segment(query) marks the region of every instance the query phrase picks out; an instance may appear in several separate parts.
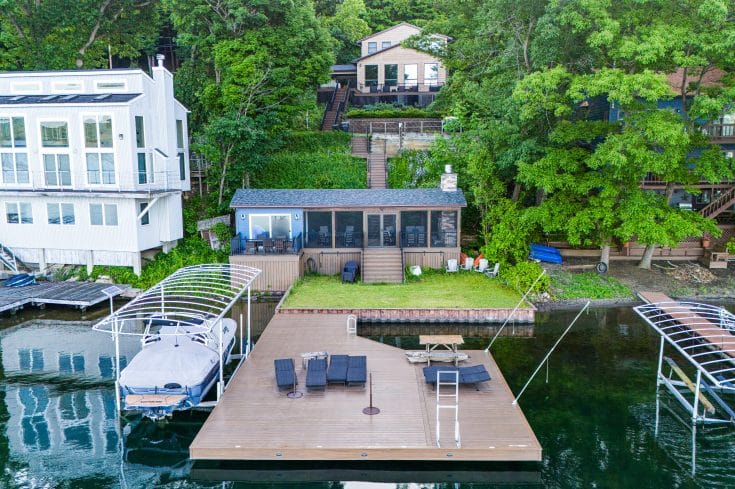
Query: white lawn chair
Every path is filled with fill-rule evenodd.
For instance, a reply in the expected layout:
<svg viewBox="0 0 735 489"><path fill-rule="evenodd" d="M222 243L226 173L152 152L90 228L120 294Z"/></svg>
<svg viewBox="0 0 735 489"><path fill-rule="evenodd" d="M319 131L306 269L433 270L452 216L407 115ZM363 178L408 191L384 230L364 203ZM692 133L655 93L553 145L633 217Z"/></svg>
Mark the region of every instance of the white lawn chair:
<svg viewBox="0 0 735 489"><path fill-rule="evenodd" d="M487 270L484 272L486 276L490 277L488 278L493 278L497 277L499 272L500 264L499 262L496 262L492 270Z"/></svg>
<svg viewBox="0 0 735 489"><path fill-rule="evenodd" d="M484 273L488 268L489 264L488 260L483 258L484 259L481 259L478 265L474 270L477 272Z"/></svg>
<svg viewBox="0 0 735 489"><path fill-rule="evenodd" d="M458 270L458 261L455 259L449 259L447 260L446 271L449 272L457 272Z"/></svg>
<svg viewBox="0 0 735 489"><path fill-rule="evenodd" d="M466 257L465 260L463 270L473 270L474 260L472 257Z"/></svg>

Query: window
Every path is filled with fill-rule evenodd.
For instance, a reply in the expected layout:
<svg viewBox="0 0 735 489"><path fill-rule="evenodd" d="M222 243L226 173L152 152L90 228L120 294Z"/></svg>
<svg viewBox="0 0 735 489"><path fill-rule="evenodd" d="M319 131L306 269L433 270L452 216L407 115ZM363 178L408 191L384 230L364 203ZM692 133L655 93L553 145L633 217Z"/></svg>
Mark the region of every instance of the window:
<svg viewBox="0 0 735 489"><path fill-rule="evenodd" d="M62 93L81 92L83 88L81 83L73 82L54 82L52 86L53 86L53 91L58 93Z"/></svg>
<svg viewBox="0 0 735 489"><path fill-rule="evenodd" d="M438 85L438 63L424 63L424 84L428 86L434 86Z"/></svg>
<svg viewBox="0 0 735 489"><path fill-rule="evenodd" d="M47 203L48 223L58 225L58 224L71 225L75 224L74 205L69 203Z"/></svg>
<svg viewBox="0 0 735 489"><path fill-rule="evenodd" d="M381 45L381 49L386 49L391 47L391 41L382 41Z"/></svg>
<svg viewBox="0 0 735 489"><path fill-rule="evenodd" d="M177 144L177 148L182 149L184 148L184 139L183 120L178 120L177 118L176 123L176 132Z"/></svg>
<svg viewBox="0 0 735 489"><path fill-rule="evenodd" d="M138 184L146 184L148 181L147 162L146 153L137 153L138 169Z"/></svg>
<svg viewBox="0 0 735 489"><path fill-rule="evenodd" d="M404 85L411 87L418 85L418 77L417 64L408 64L404 66Z"/></svg>
<svg viewBox="0 0 735 489"><path fill-rule="evenodd" d="M290 238L291 232L291 227L290 214L281 215L250 214L250 239L261 238Z"/></svg>
<svg viewBox="0 0 735 489"><path fill-rule="evenodd" d="M179 164L180 180L182 181L186 180L186 171L185 154L181 151L178 155Z"/></svg>
<svg viewBox="0 0 735 489"><path fill-rule="evenodd" d="M150 212L145 212L147 213L143 214L140 220L141 221L141 225L148 225L150 222ZM141 213L147 209L148 207L148 203L144 202L140 202L142 203L139 203L139 212Z"/></svg>
<svg viewBox="0 0 735 489"><path fill-rule="evenodd" d="M116 184L114 158L114 153L86 153L87 180L89 184Z"/></svg>
<svg viewBox="0 0 735 489"><path fill-rule="evenodd" d="M332 248L332 212L305 212L307 234L305 247Z"/></svg>
<svg viewBox="0 0 735 489"><path fill-rule="evenodd" d="M41 122L41 129L42 143L43 147L69 147L68 138L68 128L66 122Z"/></svg>
<svg viewBox="0 0 735 489"><path fill-rule="evenodd" d="M115 184L116 179L115 175L114 154L112 150L113 144L111 116L86 116L84 119L84 132L86 152L87 183L91 184Z"/></svg>
<svg viewBox="0 0 735 489"><path fill-rule="evenodd" d="M91 225L117 226L118 222L117 213L117 205L113 204L89 204L90 216L90 221Z"/></svg>
<svg viewBox="0 0 735 489"><path fill-rule="evenodd" d="M65 154L43 154L45 181L47 186L61 187L62 186L71 186L71 173L70 169L69 156Z"/></svg>
<svg viewBox="0 0 735 489"><path fill-rule="evenodd" d="M13 117L11 118L0 118L0 169L2 172L2 183L11 184L26 184L30 183L27 151L25 153L26 139L24 120L22 117Z"/></svg>
<svg viewBox="0 0 735 489"><path fill-rule="evenodd" d="M393 86L397 85L398 79L398 64L385 64L384 67L384 84L387 86Z"/></svg>
<svg viewBox="0 0 735 489"><path fill-rule="evenodd" d="M112 124L110 116L85 116L84 121L85 148L112 148L113 144L112 131Z"/></svg>
<svg viewBox="0 0 735 489"><path fill-rule="evenodd" d="M374 86L378 84L378 65L365 65L364 69L365 71L365 86Z"/></svg>
<svg viewBox="0 0 735 489"><path fill-rule="evenodd" d="M84 373L85 367L85 360L82 353L71 354L63 352L59 352L59 371L64 374L79 373Z"/></svg>
<svg viewBox="0 0 735 489"><path fill-rule="evenodd" d="M42 89L42 86L40 82L27 82L23 83L11 83L11 92L15 94L25 94L40 93Z"/></svg>
<svg viewBox="0 0 735 489"><path fill-rule="evenodd" d="M427 211L401 211L401 228L403 243L405 247L427 247Z"/></svg>
<svg viewBox="0 0 735 489"><path fill-rule="evenodd" d="M368 49L367 53L370 54L377 52L377 42L368 42Z"/></svg>
<svg viewBox="0 0 735 489"><path fill-rule="evenodd" d="M454 247L458 245L457 211L431 211L431 246L436 247Z"/></svg>
<svg viewBox="0 0 735 489"><path fill-rule="evenodd" d="M95 84L96 90L119 91L126 89L126 83L123 81L97 81Z"/></svg>
<svg viewBox="0 0 735 489"><path fill-rule="evenodd" d="M33 372L43 371L44 365L43 349L18 349L19 359L19 366L21 371L35 371Z"/></svg>
<svg viewBox="0 0 735 489"><path fill-rule="evenodd" d="M335 215L336 241L336 247L341 248L345 248L362 247L363 225L363 213L358 211L354 212L347 212L337 211Z"/></svg>
<svg viewBox="0 0 735 489"><path fill-rule="evenodd" d="M26 202L6 202L6 222L9 224L33 224L33 221L31 204Z"/></svg>
<svg viewBox="0 0 735 489"><path fill-rule="evenodd" d="M144 125L144 121L143 116L135 116L136 145L137 148L145 148L145 140Z"/></svg>

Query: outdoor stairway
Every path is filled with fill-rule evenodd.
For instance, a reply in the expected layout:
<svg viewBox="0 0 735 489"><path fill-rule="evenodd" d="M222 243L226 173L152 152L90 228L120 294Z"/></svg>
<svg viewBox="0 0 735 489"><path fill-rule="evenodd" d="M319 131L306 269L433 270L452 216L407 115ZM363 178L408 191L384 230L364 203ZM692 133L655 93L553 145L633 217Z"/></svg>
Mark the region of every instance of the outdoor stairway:
<svg viewBox="0 0 735 489"><path fill-rule="evenodd" d="M0 244L0 270L7 269L14 273L18 273L18 263L16 258L12 251L1 243Z"/></svg>
<svg viewBox="0 0 735 489"><path fill-rule="evenodd" d="M336 124L340 116L340 108L342 108L342 104L347 98L349 87L345 85L339 87L336 92L334 99L331 104L328 105L322 124L321 129L323 131L331 131L334 124Z"/></svg>
<svg viewBox="0 0 735 489"><path fill-rule="evenodd" d="M385 147L385 142L383 139L382 144L378 142L373 143L368 158L368 188L373 189L387 189L387 176L386 163L387 163Z"/></svg>
<svg viewBox="0 0 735 489"><path fill-rule="evenodd" d="M362 158L368 158L369 154L368 149L368 140L366 136L353 135L351 141L351 155Z"/></svg>
<svg viewBox="0 0 735 489"><path fill-rule="evenodd" d="M728 189L699 211L702 216L709 218L714 218L734 204L735 204L735 186Z"/></svg>
<svg viewBox="0 0 735 489"><path fill-rule="evenodd" d="M403 272L401 250L396 247L387 247L383 248L365 248L363 258L362 277L364 282L369 283L403 283Z"/></svg>

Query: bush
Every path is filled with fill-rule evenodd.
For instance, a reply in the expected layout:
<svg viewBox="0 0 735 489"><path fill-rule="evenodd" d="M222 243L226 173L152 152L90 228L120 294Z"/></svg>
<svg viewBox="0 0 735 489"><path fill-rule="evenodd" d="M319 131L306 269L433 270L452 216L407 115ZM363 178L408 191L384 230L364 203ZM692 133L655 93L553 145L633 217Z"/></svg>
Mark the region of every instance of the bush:
<svg viewBox="0 0 735 489"><path fill-rule="evenodd" d="M524 294L538 278L544 269L537 263L528 261L524 261L512 266L501 267L499 277L508 286L520 294ZM548 292L550 285L550 280L548 275L544 275L536 283L530 293L539 293Z"/></svg>
<svg viewBox="0 0 735 489"><path fill-rule="evenodd" d="M348 110L345 115L346 119L361 118L442 118L441 114L431 110L417 107L388 104L374 104Z"/></svg>
<svg viewBox="0 0 735 489"><path fill-rule="evenodd" d="M600 275L594 272L571 273L569 272L558 272L553 275L552 280L554 296L559 299L609 299L630 298L634 295L629 288L621 283L616 279L612 277Z"/></svg>
<svg viewBox="0 0 735 489"><path fill-rule="evenodd" d="M388 188L415 188L424 186L427 183L433 186L436 180L435 175L428 175L429 172L427 166L429 162L430 155L428 151L416 150L403 150L400 154L388 160Z"/></svg>

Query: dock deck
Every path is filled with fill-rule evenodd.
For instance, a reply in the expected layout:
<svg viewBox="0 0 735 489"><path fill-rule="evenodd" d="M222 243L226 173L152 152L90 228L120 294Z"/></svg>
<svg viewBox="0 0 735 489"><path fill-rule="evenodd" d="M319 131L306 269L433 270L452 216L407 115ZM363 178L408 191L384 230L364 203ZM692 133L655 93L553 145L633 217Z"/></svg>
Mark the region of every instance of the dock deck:
<svg viewBox="0 0 735 489"><path fill-rule="evenodd" d="M520 408L511 404L514 397L492 356L482 351L467 351L470 355L469 365L483 363L492 377L477 390L471 386L459 386L459 415L461 448L457 448L453 438L454 415L445 410L441 418L441 449L437 446L435 433L436 393L424 380L421 365L410 364L401 349L347 333L345 315L323 314L276 314L190 446L190 458L202 460L384 460L541 461L542 449ZM373 416L363 414L363 409L369 405L369 387L350 387L330 384L325 391L307 391L304 386L306 373L301 367L301 352L326 351L331 354L366 355L368 369L373 379L373 403L381 412ZM301 398L291 399L275 383L273 359L294 358Z"/></svg>
<svg viewBox="0 0 735 489"><path fill-rule="evenodd" d="M74 306L84 309L95 305L108 299L108 296L100 291L112 286L108 284L83 282L42 282L35 285L20 287L4 287L0 284L0 312L17 310L28 304L54 304ZM124 291L122 286L120 292Z"/></svg>

